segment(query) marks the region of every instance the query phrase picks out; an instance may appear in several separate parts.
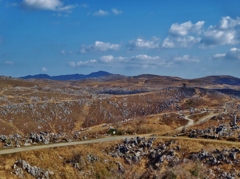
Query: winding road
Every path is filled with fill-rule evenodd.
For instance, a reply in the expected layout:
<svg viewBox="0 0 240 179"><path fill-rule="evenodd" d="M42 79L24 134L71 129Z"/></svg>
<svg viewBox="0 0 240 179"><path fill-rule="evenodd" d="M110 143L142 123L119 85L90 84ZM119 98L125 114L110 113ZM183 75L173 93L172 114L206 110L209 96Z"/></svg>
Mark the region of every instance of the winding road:
<svg viewBox="0 0 240 179"><path fill-rule="evenodd" d="M89 144L106 142L122 140L126 138L130 138L135 137L137 136L136 135L123 135L125 136L113 136L104 138L96 139L82 141L63 143L57 143L45 145L40 145L23 147L19 148L3 149L0 150L0 155L6 154L10 154L15 153L29 151L34 150L45 149L49 148L60 147L76 145L80 145ZM240 142L224 141L220 140L208 139L202 139L183 137L164 136L156 136L157 139L165 139L182 140L197 141L201 142L218 143L229 145L240 146ZM149 137L153 134L148 134L144 135L137 135L138 136L143 137Z"/></svg>
<svg viewBox="0 0 240 179"><path fill-rule="evenodd" d="M57 143L45 145L33 145L24 147L16 148L0 149L0 155L7 154L22 152L34 150L44 149L57 147L61 147L75 145L80 145L98 143L114 141L121 140L127 138L137 137L135 136L137 135L124 135L120 136L111 136L103 138L88 140L71 142L63 143ZM161 139L166 139L183 140L200 141L205 142L218 143L231 145L240 146L240 143L238 142L226 141L210 139L200 139L184 137L180 136L176 137L170 136L156 136L156 138ZM218 114L219 113L215 113L211 112L211 113L207 115L202 117L198 122L194 123L194 120L189 118L189 115L184 118L189 121L187 125L185 126L188 127L192 126L195 124L199 124L205 122L214 116ZM138 136L143 137L150 137L155 134L146 134L142 135L138 135ZM183 126L180 127L176 129L177 131L182 130Z"/></svg>
<svg viewBox="0 0 240 179"><path fill-rule="evenodd" d="M196 124L200 124L205 122L210 119L214 116L219 115L219 113L214 113L212 112L208 114L207 115L202 117L195 123L194 124L194 120L189 118L190 115L184 117L187 121L188 119L188 124L184 126L179 127L176 129L174 130L179 131L180 131L184 128L182 127L186 127L187 128L192 126Z"/></svg>

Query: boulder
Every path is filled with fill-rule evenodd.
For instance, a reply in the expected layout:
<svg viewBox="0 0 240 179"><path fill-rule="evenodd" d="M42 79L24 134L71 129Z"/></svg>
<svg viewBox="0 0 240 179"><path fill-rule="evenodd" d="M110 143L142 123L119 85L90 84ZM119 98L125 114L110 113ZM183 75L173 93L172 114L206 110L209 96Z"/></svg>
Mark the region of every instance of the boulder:
<svg viewBox="0 0 240 179"><path fill-rule="evenodd" d="M125 169L121 163L119 162L115 162L117 163L119 172L124 173L125 173Z"/></svg>

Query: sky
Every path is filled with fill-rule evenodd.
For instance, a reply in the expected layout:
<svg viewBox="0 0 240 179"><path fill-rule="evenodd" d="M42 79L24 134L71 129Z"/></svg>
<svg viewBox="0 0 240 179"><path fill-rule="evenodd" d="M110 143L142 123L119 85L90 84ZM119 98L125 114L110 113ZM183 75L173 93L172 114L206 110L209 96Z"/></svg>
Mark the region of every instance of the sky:
<svg viewBox="0 0 240 179"><path fill-rule="evenodd" d="M150 0L94 0L0 0L0 75L18 77L37 74L48 74L52 76L70 74L87 74L101 70L116 74L132 76L142 74L153 74L165 76L176 76L189 79L213 75L228 75L240 77L240 0Z"/></svg>

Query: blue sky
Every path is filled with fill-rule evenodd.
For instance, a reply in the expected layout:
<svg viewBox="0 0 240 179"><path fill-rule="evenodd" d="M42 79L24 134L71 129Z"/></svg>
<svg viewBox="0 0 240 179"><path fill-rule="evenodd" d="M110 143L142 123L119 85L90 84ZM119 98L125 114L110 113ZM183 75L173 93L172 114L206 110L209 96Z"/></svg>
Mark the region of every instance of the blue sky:
<svg viewBox="0 0 240 179"><path fill-rule="evenodd" d="M193 78L214 75L229 75L240 77L240 19L240 0L184 0L180 1L174 0L139 0L133 1L119 0L6 0L0 0L0 75L17 77L43 73L51 75L74 74L88 74L95 71L103 70L113 73L126 75L153 74Z"/></svg>

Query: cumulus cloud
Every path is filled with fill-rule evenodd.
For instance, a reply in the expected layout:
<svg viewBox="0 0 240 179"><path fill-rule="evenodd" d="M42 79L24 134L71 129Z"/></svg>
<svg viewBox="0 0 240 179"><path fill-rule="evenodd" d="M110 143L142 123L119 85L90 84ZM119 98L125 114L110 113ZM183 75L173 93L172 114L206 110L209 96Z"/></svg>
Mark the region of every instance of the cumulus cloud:
<svg viewBox="0 0 240 179"><path fill-rule="evenodd" d="M190 21L180 24L176 23L172 24L169 30L169 35L163 40L162 47L167 48L174 48L179 47L183 48L190 47L194 45L199 45L199 47L205 47L221 45L233 45L239 43L240 43L240 18L232 19L231 17L227 16L223 17L217 25L212 25L205 29L204 28L205 21L199 21L195 23L195 24Z"/></svg>
<svg viewBox="0 0 240 179"><path fill-rule="evenodd" d="M227 53L225 58L228 59L236 60L240 60L240 49L238 48L231 48Z"/></svg>
<svg viewBox="0 0 240 179"><path fill-rule="evenodd" d="M107 16L111 14L117 15L122 14L122 11L119 10L115 8L112 8L111 11L107 11L100 9L92 14L92 15L97 16ZM89 14L91 14L90 12Z"/></svg>
<svg viewBox="0 0 240 179"><path fill-rule="evenodd" d="M200 62L200 60L199 59L195 57L191 57L190 55L186 55L179 57L175 57L174 60L176 62Z"/></svg>
<svg viewBox="0 0 240 179"><path fill-rule="evenodd" d="M234 30L222 30L214 28L211 28L205 32L203 37L201 41L202 44L206 46L213 46L220 45L231 44L235 44L239 42L239 39L236 37L238 36L236 31Z"/></svg>
<svg viewBox="0 0 240 179"><path fill-rule="evenodd" d="M70 5L64 6L63 2L60 0L23 0L22 3L22 5L24 8L36 10L44 10L61 11L70 12L71 10L71 9L75 8L75 5Z"/></svg>
<svg viewBox="0 0 240 179"><path fill-rule="evenodd" d="M105 63L111 62L115 59L114 58L112 55L105 55L107 56L103 56L99 59L103 62L107 62Z"/></svg>
<svg viewBox="0 0 240 179"><path fill-rule="evenodd" d="M220 30L221 29L227 29L234 28L236 26L240 25L240 19L239 17L235 18L237 19L235 20L228 16L224 17L223 16L218 26Z"/></svg>
<svg viewBox="0 0 240 179"><path fill-rule="evenodd" d="M111 55L105 55L107 56L102 56L99 61L103 63L115 63L122 62L128 59L126 57L118 56L120 57L115 57Z"/></svg>
<svg viewBox="0 0 240 179"><path fill-rule="evenodd" d="M137 55L131 58L131 60L135 59L139 61L155 61L160 59L160 57L158 56L151 56L144 54L139 54L141 55Z"/></svg>
<svg viewBox="0 0 240 179"><path fill-rule="evenodd" d="M82 53L87 53L98 52L102 52L112 50L119 50L120 46L119 44L112 44L108 42L104 43L106 42L97 41L93 44L88 46L82 46L81 50L79 51Z"/></svg>
<svg viewBox="0 0 240 179"><path fill-rule="evenodd" d="M201 40L201 38L199 37L190 36L186 36L174 37L170 36L165 39L164 40L162 44L162 47L167 48L173 48L178 47L185 48L190 47L194 45L199 43Z"/></svg>
<svg viewBox="0 0 240 179"><path fill-rule="evenodd" d="M238 48L234 48L236 47L232 48L226 53L220 54L216 54L211 58L216 59L231 60L240 60L240 49Z"/></svg>
<svg viewBox="0 0 240 179"><path fill-rule="evenodd" d="M101 9L100 9L92 15L97 16L105 16L109 15L109 12L107 11L105 11Z"/></svg>
<svg viewBox="0 0 240 179"><path fill-rule="evenodd" d="M107 61L107 63L112 63L112 65L114 65L118 64L122 66L136 68L145 68L149 67L153 68L161 66L167 66L168 63L163 59L159 56L151 56L144 54L139 54L141 55L137 55L130 57L116 57L110 56L110 59L109 57L107 58L111 60L109 61ZM103 57L106 58L106 57L107 56ZM105 62L106 64L106 60Z"/></svg>
<svg viewBox="0 0 240 179"><path fill-rule="evenodd" d="M169 31L171 35L184 36L189 34L190 33L201 33L202 28L205 22L203 21L198 21L198 22L194 24L190 21L180 24L176 23L172 24Z"/></svg>
<svg viewBox="0 0 240 179"><path fill-rule="evenodd" d="M139 54L141 55L137 55L132 57L128 59L128 64L133 67L146 68L154 68L162 66L169 66L170 63L167 63L166 60L163 59L159 56L151 56L144 54Z"/></svg>
<svg viewBox="0 0 240 179"><path fill-rule="evenodd" d="M85 61L72 62L68 62L68 64L70 67L74 67L87 66L91 66L97 63L97 60L93 60L95 59L91 60Z"/></svg>
<svg viewBox="0 0 240 179"><path fill-rule="evenodd" d="M174 39L173 39L169 37L165 38L162 44L162 47L167 48L175 48L175 44Z"/></svg>
<svg viewBox="0 0 240 179"><path fill-rule="evenodd" d="M222 18L218 25L214 26L210 26L203 34L203 39L202 37L201 43L205 46L209 46L224 45L228 44L232 45L240 42L240 28L239 30L240 24L240 18L233 19L228 16L224 17L222 17Z"/></svg>
<svg viewBox="0 0 240 179"><path fill-rule="evenodd" d="M190 21L186 22L181 24L175 23L171 25L169 32L169 36L163 40L162 47L167 48L172 48L179 47L183 48L190 47L200 42L201 40L202 39L198 36L202 33L203 29L204 21L199 21L194 24Z"/></svg>
<svg viewBox="0 0 240 179"><path fill-rule="evenodd" d="M168 67L172 64L163 59L159 56L150 56L145 54L141 54L139 55L129 57L125 57L119 56L115 57L112 55L108 55L100 57L98 60L81 61L77 62L70 62L67 64L71 67L88 66L106 66L130 68L154 68L162 66Z"/></svg>
<svg viewBox="0 0 240 179"><path fill-rule="evenodd" d="M112 13L116 15L122 14L122 11L119 10L115 8L112 8Z"/></svg>
<svg viewBox="0 0 240 179"><path fill-rule="evenodd" d="M145 40L141 38L137 38L136 40L131 40L133 41L128 42L127 46L129 50L133 50L142 48L149 49L159 48L160 44L159 46L160 40L157 38L155 37L151 40Z"/></svg>

